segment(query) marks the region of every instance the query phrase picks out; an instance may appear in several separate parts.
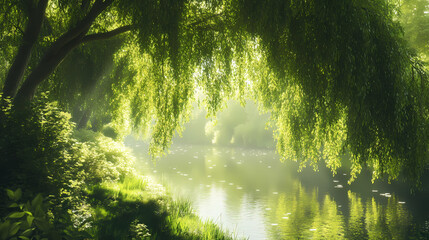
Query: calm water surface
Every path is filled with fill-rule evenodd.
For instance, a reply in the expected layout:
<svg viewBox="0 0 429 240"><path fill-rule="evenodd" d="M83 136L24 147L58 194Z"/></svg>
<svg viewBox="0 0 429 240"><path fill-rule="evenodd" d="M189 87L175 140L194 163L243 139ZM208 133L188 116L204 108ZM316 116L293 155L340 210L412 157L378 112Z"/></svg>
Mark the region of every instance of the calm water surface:
<svg viewBox="0 0 429 240"><path fill-rule="evenodd" d="M340 173L333 177L325 168L316 173L309 169L297 174L297 167L295 163L281 163L274 151L195 146L173 146L170 154L154 163L148 159L146 151L138 145L133 146L142 172L153 176L168 187L171 192L177 197L189 199L198 215L205 219L210 219L239 236L253 239L429 239L429 199L427 190L411 196L406 186L396 186L385 184L371 184L368 176L363 176L351 186L346 183L349 177L346 173Z"/></svg>

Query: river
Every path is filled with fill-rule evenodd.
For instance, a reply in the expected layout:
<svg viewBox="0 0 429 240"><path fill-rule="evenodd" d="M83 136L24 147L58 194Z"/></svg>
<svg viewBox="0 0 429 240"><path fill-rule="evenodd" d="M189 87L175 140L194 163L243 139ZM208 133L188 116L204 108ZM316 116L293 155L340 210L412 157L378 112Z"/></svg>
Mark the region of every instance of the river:
<svg viewBox="0 0 429 240"><path fill-rule="evenodd" d="M325 168L321 167L319 173L307 168L297 173L297 164L293 162L280 162L277 154L272 150L248 149L190 145L176 145L172 147L169 154L154 163L147 157L147 149L135 143L132 147L137 158L139 171L152 176L167 187L175 197L189 200L198 215L204 219L210 219L236 235L250 239L353 239L427 239L429 235L429 192L427 188L412 195L405 184L370 183L370 176L364 175L351 185L346 184L349 177L346 172L339 172L335 177Z"/></svg>

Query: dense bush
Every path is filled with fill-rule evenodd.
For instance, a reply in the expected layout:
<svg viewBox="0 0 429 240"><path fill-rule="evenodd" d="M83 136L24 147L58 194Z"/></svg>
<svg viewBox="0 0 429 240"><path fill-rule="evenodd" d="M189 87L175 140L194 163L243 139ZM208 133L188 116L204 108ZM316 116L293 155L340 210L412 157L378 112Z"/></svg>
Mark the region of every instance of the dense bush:
<svg viewBox="0 0 429 240"><path fill-rule="evenodd" d="M23 201L30 200L39 193L50 197L52 215L50 220L58 227L64 229L69 225L82 230L89 226L88 221L91 216L91 209L86 200L85 189L92 185L107 181L118 181L131 172L132 157L123 145L102 134L86 130L74 131L74 124L70 120L70 114L61 111L55 102L50 102L44 96L35 101L31 106L23 111L15 111L9 99L3 99L0 106L0 151L3 155L0 159L0 215L4 220L9 211L6 205L8 201L5 189L23 188Z"/></svg>
<svg viewBox="0 0 429 240"><path fill-rule="evenodd" d="M3 99L0 108L0 152L2 152L2 157L0 163L1 188L14 188L26 185L25 189L31 189L37 192L45 192L49 194L56 194L59 189L65 188L74 177L72 173L74 165L71 153L73 142L71 136L74 125L70 120L70 114L60 111L56 103L48 102L44 96L32 103L31 107L22 111L15 111L9 99Z"/></svg>

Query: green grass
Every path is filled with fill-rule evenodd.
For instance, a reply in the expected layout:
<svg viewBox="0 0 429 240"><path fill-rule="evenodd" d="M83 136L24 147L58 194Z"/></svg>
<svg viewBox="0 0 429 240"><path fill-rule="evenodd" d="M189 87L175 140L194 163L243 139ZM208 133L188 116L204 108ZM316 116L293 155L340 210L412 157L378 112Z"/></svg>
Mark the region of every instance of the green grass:
<svg viewBox="0 0 429 240"><path fill-rule="evenodd" d="M116 183L112 182L105 182L94 187L88 191L89 201L93 209L93 214L94 224L90 230L93 236L98 239L208 239L237 239L232 234L222 229L217 225L211 221L203 221L192 211L191 204L187 201L179 201L172 199L161 185L154 183L152 179L138 175L125 177L122 181Z"/></svg>

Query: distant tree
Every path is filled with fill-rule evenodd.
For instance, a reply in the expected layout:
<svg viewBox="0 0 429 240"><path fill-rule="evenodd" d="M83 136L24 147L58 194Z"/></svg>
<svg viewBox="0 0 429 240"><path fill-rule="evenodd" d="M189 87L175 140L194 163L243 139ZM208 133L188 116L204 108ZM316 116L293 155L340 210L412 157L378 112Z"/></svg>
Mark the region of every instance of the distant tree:
<svg viewBox="0 0 429 240"><path fill-rule="evenodd" d="M397 3L399 7L399 18L404 28L405 37L408 41L418 52L418 54L422 54L422 58L427 62L429 61L429 4L427 0L402 0Z"/></svg>

